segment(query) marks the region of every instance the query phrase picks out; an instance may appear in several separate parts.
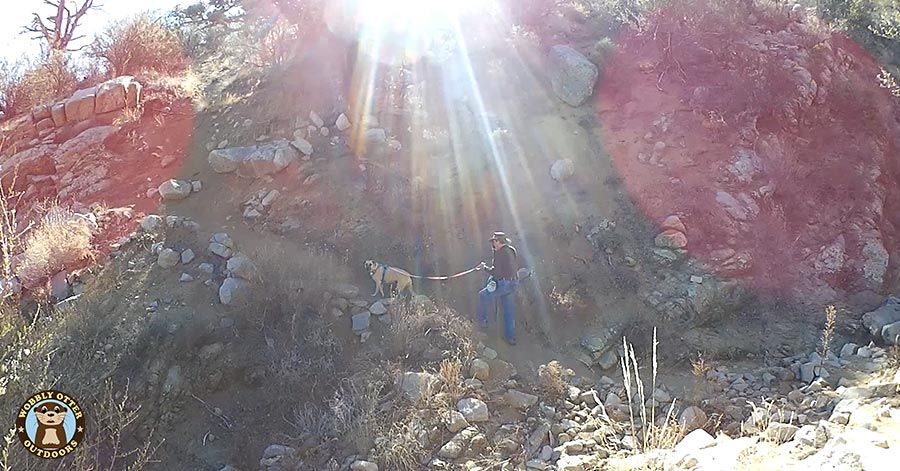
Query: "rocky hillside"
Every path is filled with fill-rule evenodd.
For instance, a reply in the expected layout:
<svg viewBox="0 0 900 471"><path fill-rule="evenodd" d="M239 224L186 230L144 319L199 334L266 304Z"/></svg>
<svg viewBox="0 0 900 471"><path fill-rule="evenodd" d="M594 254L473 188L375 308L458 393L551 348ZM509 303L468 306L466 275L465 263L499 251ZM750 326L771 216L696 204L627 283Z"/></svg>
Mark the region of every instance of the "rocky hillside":
<svg viewBox="0 0 900 471"><path fill-rule="evenodd" d="M621 47L606 69L598 104L608 148L635 202L656 221L677 213L687 228L688 253L709 265L715 272L751 281L763 290L825 300L856 293L877 293L893 288L896 242L891 196L896 191L894 159L900 149L896 100L874 80L881 66L852 40L823 26L818 18L742 6L733 11L713 7L686 12L681 8L661 11L643 31L626 32L618 41Z"/></svg>
<svg viewBox="0 0 900 471"><path fill-rule="evenodd" d="M0 284L0 410L16 410L21 397L52 383L90 405L85 462L62 462L71 469L198 469L214 471L384 470L799 469L878 469L898 448L900 301L884 294L895 289L894 161L900 147L897 101L873 79L880 66L861 47L801 11L761 2L680 2L611 28L610 14L575 3L505 10L523 24L497 26L497 15L474 15L464 23L465 43L449 32L432 54L403 68L354 42L352 33L317 30L298 56L264 70L251 68L227 46L208 51L185 76L120 76L3 122L0 171L15 228L25 231ZM472 320L481 274L444 282L415 280L416 296L376 298L363 262L373 258L424 276L460 272L487 257L486 234L506 229L533 274L516 293L518 345L507 345L495 330L476 332ZM31 465L20 447L0 448L0 464ZM378 78L359 91L360 75Z"/></svg>

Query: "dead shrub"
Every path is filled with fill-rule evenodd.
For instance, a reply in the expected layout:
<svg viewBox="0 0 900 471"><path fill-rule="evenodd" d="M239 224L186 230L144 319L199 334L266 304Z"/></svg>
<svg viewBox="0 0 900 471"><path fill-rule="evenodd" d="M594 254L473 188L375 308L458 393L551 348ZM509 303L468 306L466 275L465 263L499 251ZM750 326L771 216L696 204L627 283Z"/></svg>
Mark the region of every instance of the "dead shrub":
<svg viewBox="0 0 900 471"><path fill-rule="evenodd" d="M56 100L70 95L75 89L77 80L65 56L58 54L54 54L38 64L3 62L0 66L0 105L4 114L8 118L29 112L34 106Z"/></svg>
<svg viewBox="0 0 900 471"><path fill-rule="evenodd" d="M65 208L53 205L46 213L39 224L25 237L24 248L15 272L26 284L39 281L92 256L91 242L93 237L91 221Z"/></svg>
<svg viewBox="0 0 900 471"><path fill-rule="evenodd" d="M325 295L334 284L347 282L350 278L348 268L331 253L317 249L301 250L290 250L268 246L249 255L257 269L259 285L266 293L259 298L264 305L262 309L293 316L291 330L295 338L299 335L296 331L298 316L305 311L318 311L324 309Z"/></svg>
<svg viewBox="0 0 900 471"><path fill-rule="evenodd" d="M398 308L393 315L392 329L386 334L386 344L391 355L395 357L420 359L422 354L430 348L439 349L445 358L450 358L462 364L469 364L475 356L475 347L472 342L473 332L471 323L463 319L452 309L413 301Z"/></svg>
<svg viewBox="0 0 900 471"><path fill-rule="evenodd" d="M568 387L566 379L566 371L558 361L554 360L545 365L541 365L538 370L538 378L540 387L544 395L555 400L563 398L567 393Z"/></svg>
<svg viewBox="0 0 900 471"><path fill-rule="evenodd" d="M462 385L463 381L463 377L462 373L463 367L460 362L455 360L445 359L440 364L438 370L438 375L442 382L445 390L450 395L453 402L454 403L464 395L465 391Z"/></svg>
<svg viewBox="0 0 900 471"><path fill-rule="evenodd" d="M118 22L110 26L95 38L89 49L89 55L106 63L110 72L117 76L122 75L133 75L139 72L153 71L157 72L170 73L185 69L186 63L176 32L166 27L159 19L155 19L146 14L141 14L131 19Z"/></svg>

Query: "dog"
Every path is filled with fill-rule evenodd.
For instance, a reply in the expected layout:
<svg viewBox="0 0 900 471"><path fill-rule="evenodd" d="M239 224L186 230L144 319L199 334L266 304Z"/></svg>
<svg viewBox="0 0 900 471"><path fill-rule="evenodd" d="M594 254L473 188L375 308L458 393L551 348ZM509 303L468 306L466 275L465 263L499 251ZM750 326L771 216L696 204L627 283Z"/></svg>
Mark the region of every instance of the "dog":
<svg viewBox="0 0 900 471"><path fill-rule="evenodd" d="M67 443L64 426L64 422L68 411L65 407L58 403L54 402L46 402L38 406L34 409L38 424L36 435L35 444L40 448L44 450L56 450L64 447Z"/></svg>
<svg viewBox="0 0 900 471"><path fill-rule="evenodd" d="M375 290L372 294L373 297L380 293L384 297L383 288L385 284L396 284L394 291L399 294L407 290L411 295L416 296L412 286L412 275L405 271L398 268L388 266L377 262L373 260L366 260L364 266L375 283Z"/></svg>

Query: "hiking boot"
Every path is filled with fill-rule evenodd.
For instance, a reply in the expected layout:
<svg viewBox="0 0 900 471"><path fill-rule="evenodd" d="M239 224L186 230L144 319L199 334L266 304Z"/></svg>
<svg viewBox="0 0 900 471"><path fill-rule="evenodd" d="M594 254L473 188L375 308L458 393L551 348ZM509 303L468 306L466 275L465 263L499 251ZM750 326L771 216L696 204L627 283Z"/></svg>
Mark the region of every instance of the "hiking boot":
<svg viewBox="0 0 900 471"><path fill-rule="evenodd" d="M512 346L515 346L517 343L516 339L514 338L505 338L506 343Z"/></svg>

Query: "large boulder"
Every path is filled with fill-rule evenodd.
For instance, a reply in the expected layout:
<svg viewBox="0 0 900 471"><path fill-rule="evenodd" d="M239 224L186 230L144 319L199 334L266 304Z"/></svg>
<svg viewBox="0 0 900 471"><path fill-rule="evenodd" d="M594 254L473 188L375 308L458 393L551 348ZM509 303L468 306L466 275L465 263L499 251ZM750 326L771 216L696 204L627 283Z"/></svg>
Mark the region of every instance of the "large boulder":
<svg viewBox="0 0 900 471"><path fill-rule="evenodd" d="M580 106L591 96L599 74L598 68L583 55L568 45L557 45L550 48L550 80L553 91L561 100L571 106Z"/></svg>
<svg viewBox="0 0 900 471"><path fill-rule="evenodd" d="M67 121L71 123L90 119L95 114L95 103L98 87L91 87L91 88L79 90L73 94L70 98L65 101L65 113Z"/></svg>
<svg viewBox="0 0 900 471"><path fill-rule="evenodd" d="M245 158L256 150L252 147L234 147L232 148L218 149L211 151L208 157L208 162L215 173L228 173L236 171Z"/></svg>
<svg viewBox="0 0 900 471"><path fill-rule="evenodd" d="M870 334L877 337L881 336L884 327L892 323L900 322L900 298L890 296L881 307L873 311L867 313L862 316L862 324L869 330Z"/></svg>
<svg viewBox="0 0 900 471"><path fill-rule="evenodd" d="M218 173L228 173L237 171L238 176L249 178L255 178L276 173L284 169L297 158L297 152L285 141L276 142L256 147L241 147L218 149L211 151L208 157L208 161L212 169Z"/></svg>
<svg viewBox="0 0 900 471"><path fill-rule="evenodd" d="M894 345L900 345L900 322L895 322L884 326L881 331L881 335L884 340L887 344Z"/></svg>
<svg viewBox="0 0 900 471"><path fill-rule="evenodd" d="M79 160L85 152L96 146L104 144L119 131L119 127L115 126L99 126L87 129L60 145L54 154L54 158L57 163L72 162Z"/></svg>
<svg viewBox="0 0 900 471"><path fill-rule="evenodd" d="M95 110L97 114L112 112L122 110L126 107L126 85L133 79L130 77L119 77L103 83L99 85L96 93Z"/></svg>
<svg viewBox="0 0 900 471"><path fill-rule="evenodd" d="M297 158L296 152L292 147L281 145L266 145L259 148L241 161L237 170L237 174L242 177L249 178L257 178L276 173L282 170Z"/></svg>

